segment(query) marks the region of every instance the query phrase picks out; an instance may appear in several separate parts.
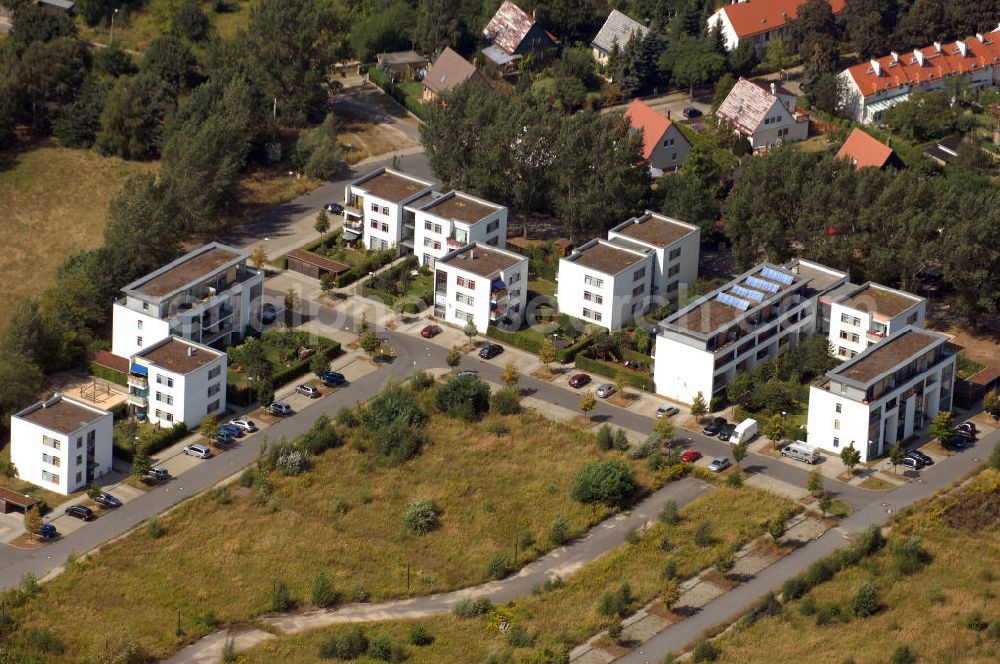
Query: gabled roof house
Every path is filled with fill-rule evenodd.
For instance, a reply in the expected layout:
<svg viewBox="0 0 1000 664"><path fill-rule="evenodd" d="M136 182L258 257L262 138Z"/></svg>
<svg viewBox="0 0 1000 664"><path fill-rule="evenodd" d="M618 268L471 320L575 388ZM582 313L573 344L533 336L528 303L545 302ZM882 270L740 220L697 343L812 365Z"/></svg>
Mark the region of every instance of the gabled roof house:
<svg viewBox="0 0 1000 664"><path fill-rule="evenodd" d="M846 159L857 168L872 167L880 169L899 169L904 165L888 143L883 143L866 132L859 128L855 128L836 155L836 159Z"/></svg>
<svg viewBox="0 0 1000 664"><path fill-rule="evenodd" d="M639 99L635 99L629 104L624 116L630 121L633 131L641 131L643 135L643 156L656 171L674 170L683 164L691 148L690 144L670 118L660 114Z"/></svg>
<svg viewBox="0 0 1000 664"><path fill-rule="evenodd" d="M804 140L808 135L808 117L797 115L795 95L774 83L757 83L741 77L716 112L718 118L730 122L737 131L748 139L754 151L772 147L781 143Z"/></svg>
<svg viewBox="0 0 1000 664"><path fill-rule="evenodd" d="M641 39L645 37L649 30L645 25L631 18L617 9L613 9L605 22L591 43L592 50L594 59L601 65L606 65L610 56L616 47L621 51L635 35Z"/></svg>
<svg viewBox="0 0 1000 664"><path fill-rule="evenodd" d="M450 47L446 47L430 67L423 81L424 90L421 99L426 102L436 99L439 95L452 89L469 80L474 80L480 83L487 84L486 80L473 64L468 61Z"/></svg>
<svg viewBox="0 0 1000 664"><path fill-rule="evenodd" d="M517 59L530 55L541 57L548 51L559 46L559 40L537 23L533 14L529 15L510 0L505 0L499 8L484 30L483 35L492 44L481 52L498 66L505 66Z"/></svg>
<svg viewBox="0 0 1000 664"><path fill-rule="evenodd" d="M737 48L743 42L750 41L762 52L771 40L779 36L785 38L789 22L797 17L797 10L807 0L739 0L729 4L725 4L711 15L707 22L709 30L716 29L721 30L726 48L730 50ZM828 0L834 14L838 14L845 8L846 0Z"/></svg>

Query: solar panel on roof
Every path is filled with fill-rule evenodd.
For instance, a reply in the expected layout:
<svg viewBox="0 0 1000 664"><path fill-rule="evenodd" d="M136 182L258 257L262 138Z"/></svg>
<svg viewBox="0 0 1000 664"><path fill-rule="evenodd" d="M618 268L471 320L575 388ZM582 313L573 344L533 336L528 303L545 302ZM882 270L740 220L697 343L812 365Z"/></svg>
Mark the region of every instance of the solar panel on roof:
<svg viewBox="0 0 1000 664"><path fill-rule="evenodd" d="M724 304L734 307L742 311L746 311L750 306L750 302L741 299L725 293L721 293L717 296L717 300Z"/></svg>
<svg viewBox="0 0 1000 664"><path fill-rule="evenodd" d="M758 290L767 292L772 294L777 292L781 289L778 284L755 277L750 276L745 283L751 287Z"/></svg>
<svg viewBox="0 0 1000 664"><path fill-rule="evenodd" d="M778 282L785 285L790 285L794 280L793 276L779 271L769 267L764 267L761 272L761 276L767 279Z"/></svg>
<svg viewBox="0 0 1000 664"><path fill-rule="evenodd" d="M737 285L732 290L739 295L758 302L763 301L763 295L760 291L753 290Z"/></svg>

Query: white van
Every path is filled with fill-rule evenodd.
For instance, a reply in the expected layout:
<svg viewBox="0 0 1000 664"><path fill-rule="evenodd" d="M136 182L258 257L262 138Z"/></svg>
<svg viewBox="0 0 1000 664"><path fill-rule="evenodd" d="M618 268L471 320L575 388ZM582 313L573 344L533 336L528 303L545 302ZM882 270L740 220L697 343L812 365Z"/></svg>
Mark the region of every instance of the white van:
<svg viewBox="0 0 1000 664"><path fill-rule="evenodd" d="M747 418L737 425L729 441L734 445L749 443L753 438L757 436L759 431L757 419Z"/></svg>
<svg viewBox="0 0 1000 664"><path fill-rule="evenodd" d="M810 464L815 464L821 459L819 451L801 442L793 441L784 446L781 451L782 456Z"/></svg>

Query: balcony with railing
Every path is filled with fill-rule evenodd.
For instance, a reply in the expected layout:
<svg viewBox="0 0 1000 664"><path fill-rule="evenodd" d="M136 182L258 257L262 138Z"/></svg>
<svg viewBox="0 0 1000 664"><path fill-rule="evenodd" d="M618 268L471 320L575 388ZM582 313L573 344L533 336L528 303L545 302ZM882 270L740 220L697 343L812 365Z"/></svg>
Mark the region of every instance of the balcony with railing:
<svg viewBox="0 0 1000 664"><path fill-rule="evenodd" d="M127 378L127 385L130 387L134 387L143 390L148 389L148 377L130 373Z"/></svg>
<svg viewBox="0 0 1000 664"><path fill-rule="evenodd" d="M867 340L877 342L885 339L887 335L885 331L871 330L866 330L866 336Z"/></svg>
<svg viewBox="0 0 1000 664"><path fill-rule="evenodd" d="M491 304L496 304L507 301L509 299L510 295L506 285L501 279L496 279L491 282L490 300Z"/></svg>
<svg viewBox="0 0 1000 664"><path fill-rule="evenodd" d="M146 408L148 405L148 390L134 388L130 388L130 391L127 397L127 403L142 408Z"/></svg>

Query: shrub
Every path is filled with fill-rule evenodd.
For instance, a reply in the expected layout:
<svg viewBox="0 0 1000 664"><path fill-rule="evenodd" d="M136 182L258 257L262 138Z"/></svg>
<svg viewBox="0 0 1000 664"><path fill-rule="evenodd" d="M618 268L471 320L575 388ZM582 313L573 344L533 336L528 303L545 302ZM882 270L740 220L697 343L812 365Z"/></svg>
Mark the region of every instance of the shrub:
<svg viewBox="0 0 1000 664"><path fill-rule="evenodd" d="M778 600L773 592L768 592L756 607L748 613L745 620L747 624L751 624L763 618L777 616L783 612L782 604Z"/></svg>
<svg viewBox="0 0 1000 664"><path fill-rule="evenodd" d="M509 570L509 562L507 556L501 553L498 553L491 558L488 564L488 576L493 579L500 579L506 576Z"/></svg>
<svg viewBox="0 0 1000 664"><path fill-rule="evenodd" d="M726 486L733 488L739 488L743 486L742 476L738 469L729 475L726 479Z"/></svg>
<svg viewBox="0 0 1000 664"><path fill-rule="evenodd" d="M542 590L548 592L561 588L565 586L565 581L558 575L553 577L547 578L542 586Z"/></svg>
<svg viewBox="0 0 1000 664"><path fill-rule="evenodd" d="M366 429L375 432L385 427L387 423L398 423L407 429L420 426L425 422L425 417L415 397L406 391L397 383L390 383L374 398L369 402L362 415L361 422Z"/></svg>
<svg viewBox="0 0 1000 664"><path fill-rule="evenodd" d="M735 567L735 561L730 555L716 560L715 567L717 571L724 575L729 573Z"/></svg>
<svg viewBox="0 0 1000 664"><path fill-rule="evenodd" d="M919 571L932 560L929 552L923 547L921 538L913 536L893 543L891 548L895 561L895 567L902 574L909 575Z"/></svg>
<svg viewBox="0 0 1000 664"><path fill-rule="evenodd" d="M613 444L613 435L610 426L605 423L600 428L597 433L596 438L599 448L606 451L611 449Z"/></svg>
<svg viewBox="0 0 1000 664"><path fill-rule="evenodd" d="M983 631L987 627L987 623L984 619L980 610L976 609L971 612L966 618L964 622L967 629L977 632Z"/></svg>
<svg viewBox="0 0 1000 664"><path fill-rule="evenodd" d="M367 657L378 661L389 662L401 662L405 657L405 653L398 647L393 644L388 636L382 636L374 637L370 643L367 652Z"/></svg>
<svg viewBox="0 0 1000 664"><path fill-rule="evenodd" d="M806 573L805 582L811 588L830 580L833 576L834 572L829 562L825 560L820 560L810 566Z"/></svg>
<svg viewBox="0 0 1000 664"><path fill-rule="evenodd" d="M835 602L828 602L819 609L816 614L816 626L823 626L840 619L843 617L843 612L839 604Z"/></svg>
<svg viewBox="0 0 1000 664"><path fill-rule="evenodd" d="M1000 621L995 621L990 623L986 630L986 636L994 640L1000 640Z"/></svg>
<svg viewBox="0 0 1000 664"><path fill-rule="evenodd" d="M453 417L469 421L476 420L489 409L490 397L489 385L474 375L462 375L450 378L437 392L437 404L441 411Z"/></svg>
<svg viewBox="0 0 1000 664"><path fill-rule="evenodd" d="M223 647L221 659L222 664L232 664L237 661L237 656L235 650L235 643L233 638L227 638Z"/></svg>
<svg viewBox="0 0 1000 664"><path fill-rule="evenodd" d="M605 593L602 597L599 603L598 608L600 614L605 617L611 617L616 616L623 618L629 614L631 606L635 599L632 593L629 585L626 583L621 585L617 591Z"/></svg>
<svg viewBox="0 0 1000 664"><path fill-rule="evenodd" d="M611 507L620 507L625 503L635 490L637 485L630 471L620 462L613 460L587 463L579 469L576 475L574 485L571 490L571 495L575 500L585 503L601 503Z"/></svg>
<svg viewBox="0 0 1000 664"><path fill-rule="evenodd" d="M246 467L242 472L240 476L239 483L242 487L247 488L252 487L255 477L255 473L253 467Z"/></svg>
<svg viewBox="0 0 1000 664"><path fill-rule="evenodd" d="M519 389L515 386L506 386L493 394L490 398L490 407L492 411L500 415L513 415L519 413L521 409L521 395Z"/></svg>
<svg viewBox="0 0 1000 664"><path fill-rule="evenodd" d="M680 522L679 510L676 502L672 500L666 503L661 510L658 517L661 522L667 525L675 525Z"/></svg>
<svg viewBox="0 0 1000 664"><path fill-rule="evenodd" d="M633 545L640 543L641 537L639 531L637 527L632 527L626 532L625 539L628 543Z"/></svg>
<svg viewBox="0 0 1000 664"><path fill-rule="evenodd" d="M485 597L471 598L467 597L458 600L452 607L452 612L456 617L463 618L470 618L485 614L492 610L493 606L490 600Z"/></svg>
<svg viewBox="0 0 1000 664"><path fill-rule="evenodd" d="M678 573L676 561L671 559L666 562L661 572L661 578L664 580L672 580L678 578Z"/></svg>
<svg viewBox="0 0 1000 664"><path fill-rule="evenodd" d="M355 584L352 589L351 596L354 602L361 603L366 603L370 600L369 594L363 585L359 584Z"/></svg>
<svg viewBox="0 0 1000 664"><path fill-rule="evenodd" d="M609 638L616 642L617 642L621 639L623 632L623 626L622 622L618 617L612 621L607 630Z"/></svg>
<svg viewBox="0 0 1000 664"><path fill-rule="evenodd" d="M549 530L549 539L552 544L556 546L562 546L568 539L568 520L563 515L555 518Z"/></svg>
<svg viewBox="0 0 1000 664"><path fill-rule="evenodd" d="M879 609L877 594L874 585L870 582L864 582L857 590L852 597L851 604L853 613L856 617L865 618L875 614Z"/></svg>
<svg viewBox="0 0 1000 664"><path fill-rule="evenodd" d="M21 576L20 587L21 591L26 598L31 598L38 594L40 590L38 580L35 574L28 572Z"/></svg>
<svg viewBox="0 0 1000 664"><path fill-rule="evenodd" d="M907 645L900 645L894 649L890 658L890 664L915 664L917 660L916 656Z"/></svg>
<svg viewBox="0 0 1000 664"><path fill-rule="evenodd" d="M800 577L794 577L785 581L782 587L782 595L784 602L793 601L803 596L809 589L804 580Z"/></svg>
<svg viewBox="0 0 1000 664"><path fill-rule="evenodd" d="M411 627L409 634L409 641L411 645L418 646L426 646L431 645L434 641L434 636L422 625L417 624Z"/></svg>
<svg viewBox="0 0 1000 664"><path fill-rule="evenodd" d="M394 464L402 463L412 458L418 454L424 442L424 435L422 430L405 424L403 420L397 420L386 425L377 430L374 435L374 445L376 452Z"/></svg>
<svg viewBox="0 0 1000 664"><path fill-rule="evenodd" d="M787 530L785 523L783 519L775 519L768 524L768 533L774 541L778 541L786 534Z"/></svg>
<svg viewBox="0 0 1000 664"><path fill-rule="evenodd" d="M360 626L355 626L345 631L333 633L320 643L319 657L326 659L333 658L345 660L355 659L365 654L370 646L368 640Z"/></svg>
<svg viewBox="0 0 1000 664"><path fill-rule="evenodd" d="M408 530L412 533L420 535L426 534L437 527L439 525L440 511L433 501L417 500L412 500L406 508L403 519Z"/></svg>
<svg viewBox="0 0 1000 664"><path fill-rule="evenodd" d="M517 648L523 648L531 646L534 639L524 627L519 624L515 624L508 630L506 640L509 646Z"/></svg>
<svg viewBox="0 0 1000 664"><path fill-rule="evenodd" d="M803 598L800 607L800 613L804 616L811 616L816 614L818 609L816 599L814 595L810 593Z"/></svg>
<svg viewBox="0 0 1000 664"><path fill-rule="evenodd" d="M712 546L715 540L712 532L711 525L706 520L698 524L693 534L693 540L696 545L702 548Z"/></svg>
<svg viewBox="0 0 1000 664"><path fill-rule="evenodd" d="M33 646L42 652L53 655L61 655L65 652L65 647L62 641L55 635L47 629L31 628L27 632L27 639Z"/></svg>
<svg viewBox="0 0 1000 664"><path fill-rule="evenodd" d="M695 647L692 653L692 662L713 662L719 659L721 655L721 648L711 641L707 640L701 640Z"/></svg>
<svg viewBox="0 0 1000 664"><path fill-rule="evenodd" d="M212 496L220 504L226 505L231 503L231 497L229 491L228 486L217 486L212 489Z"/></svg>
<svg viewBox="0 0 1000 664"><path fill-rule="evenodd" d="M308 465L308 457L306 453L295 449L289 449L282 452L278 457L275 465L277 469L282 475L289 476L299 475L307 469Z"/></svg>
<svg viewBox="0 0 1000 664"><path fill-rule="evenodd" d="M164 530L158 517L155 516L150 518L147 524L147 535L152 539L158 539L163 536Z"/></svg>
<svg viewBox="0 0 1000 664"><path fill-rule="evenodd" d="M313 605L323 608L327 608L336 605L339 600L339 596L325 572L319 571L314 579L312 587L311 597Z"/></svg>
<svg viewBox="0 0 1000 664"><path fill-rule="evenodd" d="M661 446L661 440L659 436L655 435L651 435L644 440L641 444L630 449L629 456L632 459L641 459L646 458L655 453L658 453Z"/></svg>
<svg viewBox="0 0 1000 664"><path fill-rule="evenodd" d="M615 431L612 445L614 449L621 451L628 450L630 445L625 430L620 428Z"/></svg>
<svg viewBox="0 0 1000 664"><path fill-rule="evenodd" d="M291 597L290 592L286 584L283 581L277 580L272 585L270 608L271 612L285 612L291 610L294 606L294 601Z"/></svg>

